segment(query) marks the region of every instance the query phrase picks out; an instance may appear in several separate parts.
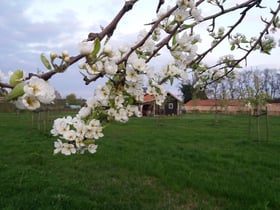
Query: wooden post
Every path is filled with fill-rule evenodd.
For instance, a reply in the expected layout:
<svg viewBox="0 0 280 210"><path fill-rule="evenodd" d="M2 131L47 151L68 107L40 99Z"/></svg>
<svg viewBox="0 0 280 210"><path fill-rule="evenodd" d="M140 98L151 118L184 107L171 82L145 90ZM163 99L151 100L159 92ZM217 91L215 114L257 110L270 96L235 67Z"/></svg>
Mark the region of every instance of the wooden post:
<svg viewBox="0 0 280 210"><path fill-rule="evenodd" d="M251 122L251 118L252 118L251 114L251 110L250 108L248 115L249 118L248 123L248 140L252 139L251 138L251 125L252 127Z"/></svg>
<svg viewBox="0 0 280 210"><path fill-rule="evenodd" d="M256 119L257 127L257 139L260 143L260 121L259 117L261 116L257 115Z"/></svg>
<svg viewBox="0 0 280 210"><path fill-rule="evenodd" d="M42 112L38 111L37 118L37 129L40 130L41 126L40 125L41 117L41 113Z"/></svg>
<svg viewBox="0 0 280 210"><path fill-rule="evenodd" d="M34 128L34 112L32 112L31 121L32 119L32 128Z"/></svg>
<svg viewBox="0 0 280 210"><path fill-rule="evenodd" d="M44 115L43 126L43 131L46 131L46 127L47 115L46 111L44 111Z"/></svg>
<svg viewBox="0 0 280 210"><path fill-rule="evenodd" d="M268 121L269 123L268 118L268 109L266 105L266 140L269 141L269 124Z"/></svg>

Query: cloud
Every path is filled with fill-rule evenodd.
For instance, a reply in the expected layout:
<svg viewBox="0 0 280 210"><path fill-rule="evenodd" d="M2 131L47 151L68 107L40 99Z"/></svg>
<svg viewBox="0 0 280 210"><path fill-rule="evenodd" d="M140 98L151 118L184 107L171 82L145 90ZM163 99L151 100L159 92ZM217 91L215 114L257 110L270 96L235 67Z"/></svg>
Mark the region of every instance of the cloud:
<svg viewBox="0 0 280 210"><path fill-rule="evenodd" d="M124 4L125 0L111 0L110 2L99 0L94 1L90 0L77 1L73 0L27 0L21 1L1 0L0 15L0 31L1 35L0 44L0 69L6 74L10 71L17 69L23 69L27 73L45 69L40 60L40 54L44 52L47 56L50 52L60 53L64 50L68 50L72 56L78 54L77 45L80 41L86 38L89 32L100 32L100 26L106 26L114 17L119 11ZM129 42L132 43L136 41L138 32L143 28L145 23L149 23L155 16L156 5L153 1L147 0L141 0L136 3L133 9L126 14L119 24L112 38L112 42L115 46ZM102 82L85 86L76 64L64 73L66 74L56 76L50 81L63 96L73 92L81 96L93 95L91 91L94 87ZM260 55L253 57L252 62L259 63L268 63L265 59L273 59L270 63L277 63L279 50L275 50L272 56L268 57ZM162 59L155 59L152 64L160 68L168 58L167 56ZM217 57L225 53L222 49L212 56ZM244 26L242 30L250 32L254 30L247 30L249 26ZM173 4L177 0L170 0ZM250 23L255 22L252 18ZM256 17L260 17L257 13ZM207 39L206 42L211 43ZM197 33L202 33L198 30ZM168 2L164 5L167 6Z"/></svg>

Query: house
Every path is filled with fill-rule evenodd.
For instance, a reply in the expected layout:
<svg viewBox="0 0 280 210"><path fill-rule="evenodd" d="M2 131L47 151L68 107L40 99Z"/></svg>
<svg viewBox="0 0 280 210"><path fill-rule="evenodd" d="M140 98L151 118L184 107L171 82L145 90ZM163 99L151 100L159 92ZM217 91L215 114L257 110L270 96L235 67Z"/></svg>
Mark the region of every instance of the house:
<svg viewBox="0 0 280 210"><path fill-rule="evenodd" d="M221 100L207 99L203 100L197 99L196 100L192 100L184 104L184 105L186 112L203 112L207 113L212 112L220 112L233 114L240 113L248 113L250 109L248 106L246 106L244 101L240 100ZM280 115L280 103L274 102L268 102L266 105L267 113L270 115Z"/></svg>
<svg viewBox="0 0 280 210"><path fill-rule="evenodd" d="M140 104L139 105L140 111L142 112L143 116L147 116L164 115L179 115L180 113L180 109L182 102L179 98L168 92L166 98L165 102L160 106L156 104L156 101L154 96L149 94L146 94L144 97L144 101Z"/></svg>
<svg viewBox="0 0 280 210"><path fill-rule="evenodd" d="M191 100L185 104L184 105L185 108L187 112L216 112L233 113L237 113L248 112L249 108L240 100L226 100L206 99L204 100L196 99L195 100Z"/></svg>
<svg viewBox="0 0 280 210"><path fill-rule="evenodd" d="M280 115L280 103L275 102L273 103L268 103L267 106L267 110L269 115Z"/></svg>

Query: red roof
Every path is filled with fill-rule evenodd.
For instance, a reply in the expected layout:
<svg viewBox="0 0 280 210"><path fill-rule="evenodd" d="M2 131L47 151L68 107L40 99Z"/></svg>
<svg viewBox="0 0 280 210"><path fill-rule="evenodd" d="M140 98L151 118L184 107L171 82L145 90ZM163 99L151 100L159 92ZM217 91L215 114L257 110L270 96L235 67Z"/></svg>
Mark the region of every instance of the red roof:
<svg viewBox="0 0 280 210"><path fill-rule="evenodd" d="M150 102L155 101L155 97L153 95L147 94L145 95L144 96L144 104L146 102ZM179 101L181 101L179 98L169 92L166 94L169 95Z"/></svg>
<svg viewBox="0 0 280 210"><path fill-rule="evenodd" d="M144 102L148 102L156 100L154 99L156 98L152 95L147 94L145 95L144 96Z"/></svg>
<svg viewBox="0 0 280 210"><path fill-rule="evenodd" d="M207 99L203 100L197 99L199 100L192 100L186 103L185 106L219 106L224 103L228 105L229 106L240 106L241 104L242 103L238 100L227 100L221 101L223 100Z"/></svg>

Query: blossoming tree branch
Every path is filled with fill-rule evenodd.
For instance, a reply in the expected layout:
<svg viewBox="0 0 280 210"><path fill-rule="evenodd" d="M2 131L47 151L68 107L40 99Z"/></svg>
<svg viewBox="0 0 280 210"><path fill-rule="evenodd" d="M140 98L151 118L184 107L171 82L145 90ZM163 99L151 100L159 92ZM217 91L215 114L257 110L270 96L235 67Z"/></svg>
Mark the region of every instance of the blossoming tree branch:
<svg viewBox="0 0 280 210"><path fill-rule="evenodd" d="M48 80L55 76L60 76L66 71L68 67L78 62L82 77L86 85L105 77L108 81L102 86L97 87L92 98L86 100L86 105L80 109L75 117L69 116L55 119L51 133L57 139L54 143L54 154L61 153L66 155L79 154L86 152L95 153L97 148L96 140L101 139L106 124L112 120L123 122L127 122L130 116L140 117L141 113L137 104L143 101L144 95L143 87L147 87L147 92L155 96L157 104L161 105L164 101L167 93L163 85L167 82L173 83L173 79L186 80L190 73L195 73L199 79L196 85L203 86L227 76L231 76L234 70L242 65L246 64L248 56L254 51L269 54L276 45L273 35L280 26L278 14L280 9L280 2L275 0L268 1L254 0L239 1L225 0L178 0L173 6L168 5L168 1L161 0L151 2L155 7L155 18L148 23L149 30L141 30L135 43L129 46L119 46L116 50L110 44L110 40L125 14L137 6L137 2L142 0L127 0L113 20L99 32L89 33L87 38L78 44L80 54L71 57L66 50L59 54L51 52L49 56L41 55L41 60L46 68L45 72L41 74L30 73L25 76L22 70L16 70L10 75L8 83L2 80L0 76L0 86L2 90L6 90L6 99L14 104L20 109L37 110L41 104L51 104L55 98L55 89L49 85ZM238 31L238 27L246 22L252 15L253 10L265 15L256 18L256 24L261 25L262 29L254 37L249 37ZM227 54L220 58L212 65L207 65L206 59L220 44L228 47L229 52L238 52L239 57ZM160 71L149 65L151 60L160 58L162 51L168 52L173 59ZM238 14L236 19L232 19L231 25L224 26L220 23L223 19ZM208 34L207 44L203 44L202 34ZM203 13L204 9L213 13ZM274 8L269 7L273 1Z"/></svg>

